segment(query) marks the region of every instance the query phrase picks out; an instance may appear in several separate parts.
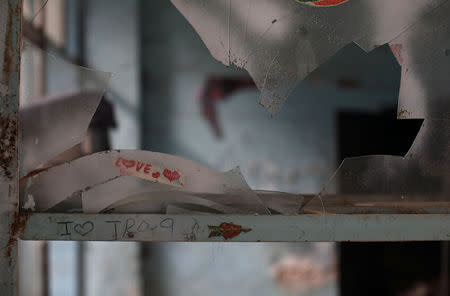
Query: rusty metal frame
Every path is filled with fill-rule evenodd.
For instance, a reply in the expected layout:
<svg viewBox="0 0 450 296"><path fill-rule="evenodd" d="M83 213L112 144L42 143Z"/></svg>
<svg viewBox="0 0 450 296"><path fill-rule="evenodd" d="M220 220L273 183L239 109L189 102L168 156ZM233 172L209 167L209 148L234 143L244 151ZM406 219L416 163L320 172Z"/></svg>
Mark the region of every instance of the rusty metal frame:
<svg viewBox="0 0 450 296"><path fill-rule="evenodd" d="M2 296L16 295L18 290L17 277L18 236L24 225L23 217L19 215L18 206L18 120L19 94L20 58L22 0L0 0L0 87L0 96L1 100L0 113L0 163L1 167L0 178L0 243L1 247L0 254L0 287Z"/></svg>

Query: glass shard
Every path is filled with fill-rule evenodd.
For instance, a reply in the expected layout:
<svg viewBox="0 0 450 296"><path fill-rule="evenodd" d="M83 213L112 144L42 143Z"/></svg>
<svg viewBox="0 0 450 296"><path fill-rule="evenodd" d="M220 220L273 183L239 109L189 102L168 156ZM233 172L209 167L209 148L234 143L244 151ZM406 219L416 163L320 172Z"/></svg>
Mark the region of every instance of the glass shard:
<svg viewBox="0 0 450 296"><path fill-rule="evenodd" d="M397 46L399 61L402 66L402 75L398 108L398 117L403 118L450 119L450 90L447 83L450 79L450 40L449 36L450 30L450 1L447 1L428 14L427 11L420 11L420 19L390 43Z"/></svg>
<svg viewBox="0 0 450 296"><path fill-rule="evenodd" d="M304 207L305 213L356 213L360 214L375 213L426 213L430 214L443 213L450 213L450 204L449 195L450 191L449 142L448 136L450 132L448 121L444 120L426 120L413 145L405 157L381 155L351 158L345 159L332 178L319 195Z"/></svg>
<svg viewBox="0 0 450 296"><path fill-rule="evenodd" d="M127 180L126 176L113 181L116 184L106 184L100 188L96 188L87 199L94 198L102 198L104 193L111 194L111 189L116 186L122 188L130 189L127 193L122 192L113 194L119 201L107 207L103 212L112 213L149 213L166 214L169 206L174 206L179 208L183 208L187 211L192 211L209 213L230 214L236 214L240 212L239 209L226 206L210 200L198 197L192 194L188 194L178 191L161 191L167 188L152 188L151 183L147 182L141 186L139 191L135 189L140 188L132 185L134 180ZM85 208L85 212L89 212L89 208Z"/></svg>
<svg viewBox="0 0 450 296"><path fill-rule="evenodd" d="M400 0L396 1L386 0L352 0L332 5L317 5L319 1L308 3L304 1L284 0L222 0L216 1L188 0L172 0L172 2L191 24L198 33L214 58L228 66L233 65L247 70L262 93L258 102L274 114L295 86L316 68L348 43L355 42L367 51L392 40L426 14L442 5L448 0Z"/></svg>
<svg viewBox="0 0 450 296"><path fill-rule="evenodd" d="M300 195L291 194L279 192L269 191L254 191L260 198L265 205L271 210L272 214L278 213L285 215L298 215L301 209L305 202L305 197Z"/></svg>
<svg viewBox="0 0 450 296"><path fill-rule="evenodd" d="M119 151L109 151L93 154L68 163L53 167L30 178L29 184L26 193L32 195L36 203L36 210L47 210L77 193L81 194L83 208L87 212L99 212L112 204L132 195L158 191L177 191L196 196L204 194L222 195L228 197L220 203L229 207L235 206L239 212L265 214L270 213L256 194L248 187L238 169L225 173L219 173L195 162L178 157L149 151L127 150Z"/></svg>
<svg viewBox="0 0 450 296"><path fill-rule="evenodd" d="M21 163L20 175L24 176L40 166L45 165L53 158L82 141L87 129L105 90L110 74L73 65L25 43L23 51L26 52L22 60L21 97L21 106L19 110L19 131L20 139L19 152ZM41 56L46 62L47 71L50 81L45 88L45 93L40 92L39 81L42 75L36 67L36 60Z"/></svg>
<svg viewBox="0 0 450 296"><path fill-rule="evenodd" d="M359 213L450 213L450 194L450 138L450 126L449 122L450 106L448 84L450 77L450 60L446 53L449 45L450 20L448 16L450 12L450 1L443 1L433 9L428 8L432 1L428 1L421 10L416 11L416 21L402 31L389 43L402 68L402 76L397 117L401 119L416 118L425 118L423 125L413 145L405 157L384 156L370 156L346 159L317 198L305 207L306 212ZM380 28L384 26L381 21Z"/></svg>

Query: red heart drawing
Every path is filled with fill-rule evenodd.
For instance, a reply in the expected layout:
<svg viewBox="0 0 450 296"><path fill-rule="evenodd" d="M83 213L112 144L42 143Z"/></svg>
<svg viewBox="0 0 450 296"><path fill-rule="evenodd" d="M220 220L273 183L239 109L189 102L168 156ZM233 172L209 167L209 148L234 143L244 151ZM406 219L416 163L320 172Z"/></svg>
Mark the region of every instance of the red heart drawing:
<svg viewBox="0 0 450 296"><path fill-rule="evenodd" d="M243 229L241 225L235 225L237 224L222 222L219 226L215 226L207 225L210 230L209 237L214 237L221 236L227 240L232 238L238 235L242 232L246 233L252 230L251 228L244 228Z"/></svg>
<svg viewBox="0 0 450 296"><path fill-rule="evenodd" d="M156 179L159 178L160 174L160 172L154 172L156 173L152 173L152 177Z"/></svg>
<svg viewBox="0 0 450 296"><path fill-rule="evenodd" d="M127 168L129 168L135 166L136 162L137 161L132 160L122 159L122 164Z"/></svg>
<svg viewBox="0 0 450 296"><path fill-rule="evenodd" d="M180 179L181 176L180 175L177 171L171 171L168 169L164 169L163 174L170 182Z"/></svg>
<svg viewBox="0 0 450 296"><path fill-rule="evenodd" d="M219 227L223 228L226 231L223 233L223 237L226 239L232 238L240 234L242 230L242 228L240 225L236 225L232 223L221 223Z"/></svg>
<svg viewBox="0 0 450 296"><path fill-rule="evenodd" d="M338 5L347 1L349 0L305 0L307 1L297 0L300 2L305 2L303 3L307 4L311 3L313 5L321 7L326 7Z"/></svg>

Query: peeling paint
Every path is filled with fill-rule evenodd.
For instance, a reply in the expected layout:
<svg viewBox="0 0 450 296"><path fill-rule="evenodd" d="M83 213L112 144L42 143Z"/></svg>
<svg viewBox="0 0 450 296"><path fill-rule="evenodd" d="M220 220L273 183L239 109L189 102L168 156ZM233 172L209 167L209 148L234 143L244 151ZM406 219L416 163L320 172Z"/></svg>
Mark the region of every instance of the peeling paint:
<svg viewBox="0 0 450 296"><path fill-rule="evenodd" d="M18 121L20 62L21 24L21 0L3 0L0 6L2 10L0 14L2 18L0 32L1 47L0 58L0 98L1 102L0 113L0 220L0 243L2 247L0 254L0 285L2 289L1 295L17 295L17 240L25 228L28 218L27 214L21 215L18 210L18 152L17 148L18 136Z"/></svg>
<svg viewBox="0 0 450 296"><path fill-rule="evenodd" d="M5 255L7 257L11 257L14 244L16 243L18 238L22 235L26 227L27 223L28 220L31 214L32 213L20 213L16 210L12 215L12 221L13 221L10 227L9 233L10 237L8 243L4 249Z"/></svg>
<svg viewBox="0 0 450 296"><path fill-rule="evenodd" d="M17 112L14 112L7 115L0 114L0 167L1 167L5 177L6 177L10 180L12 180L17 169L17 159L15 158L17 150L16 142L17 140Z"/></svg>
<svg viewBox="0 0 450 296"><path fill-rule="evenodd" d="M9 85L13 74L18 75L19 71L20 65L17 48L16 44L20 44L19 40L20 40L21 29L20 28L20 21L18 22L16 21L21 19L21 8L18 4L13 4L12 1L8 1L8 9L9 13L7 23L7 29L5 38L4 59L3 70L3 82L5 85ZM13 26L19 24L19 28L17 31L17 26L15 27Z"/></svg>
<svg viewBox="0 0 450 296"><path fill-rule="evenodd" d="M17 161L15 157L17 154L17 141L18 123L17 119L18 115L18 90L20 63L20 27L21 7L15 1L8 1L8 17L3 56L3 72L0 91L3 109L0 115L0 165L3 170L4 176L12 180L17 169ZM8 88L12 85L17 86L16 91L10 93Z"/></svg>

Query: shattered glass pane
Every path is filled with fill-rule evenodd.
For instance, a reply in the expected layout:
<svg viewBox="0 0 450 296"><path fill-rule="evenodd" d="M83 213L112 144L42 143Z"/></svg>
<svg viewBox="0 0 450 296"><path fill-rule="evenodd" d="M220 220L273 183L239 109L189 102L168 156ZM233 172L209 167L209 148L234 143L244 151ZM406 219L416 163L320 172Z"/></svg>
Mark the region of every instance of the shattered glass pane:
<svg viewBox="0 0 450 296"><path fill-rule="evenodd" d="M226 212L231 212L230 207L236 207L235 213L249 213L268 214L269 212L256 194L249 188L238 169L222 174L189 160L174 156L147 151L130 150L110 151L93 154L49 169L29 178L25 196L31 195L36 203L36 209L41 211L49 209L78 194L82 201L83 211L90 213L96 213L106 209L121 200L126 204L132 201L139 204L148 200L148 210L164 209L168 204L181 202L181 196L190 197L191 203L214 209L214 197L210 201L201 199L203 193L227 197L220 201L223 206L219 207L215 206L215 210ZM176 193L168 200L163 198L165 192L171 192ZM182 193L187 195L178 195Z"/></svg>
<svg viewBox="0 0 450 296"><path fill-rule="evenodd" d="M295 215L299 214L300 210L303 206L306 200L309 200L303 196L271 191L254 191L260 198L263 202L270 210L272 214L278 213L285 215Z"/></svg>
<svg viewBox="0 0 450 296"><path fill-rule="evenodd" d="M304 211L308 213L358 213L362 214L369 213L450 213L450 203L449 199L450 185L449 149L450 145L448 136L450 132L448 122L444 120L426 120L423 125L413 145L405 157L383 155L358 157L345 159L330 181L318 196L305 206Z"/></svg>
<svg viewBox="0 0 450 296"><path fill-rule="evenodd" d="M450 77L450 45L448 37L450 30L450 1L446 0L358 0L219 0L215 1L195 0L171 0L175 6L194 27L215 59L226 65L246 69L261 92L259 102L273 114L278 110L297 84L346 45L354 42L367 52L388 42L402 69L398 114L399 119L424 118L424 123L411 149L404 157L392 156L370 156L346 159L319 195L310 201L306 197L281 193L256 191L251 190L238 169L224 173L219 173L194 162L173 156L145 151L124 150L99 153L77 159L72 162L48 168L44 167L52 158L81 142L105 88L108 74L71 65L25 45L22 72L22 107L20 111L21 141L21 174L24 188L21 192L21 204L42 211L68 211L81 210L88 213L109 212L189 213L298 214L300 209L307 213L449 213L448 195L450 189L449 148L449 91L446 84ZM43 84L35 70L45 55L47 73L56 70L59 74Z"/></svg>
<svg viewBox="0 0 450 296"><path fill-rule="evenodd" d="M38 18L42 17L44 11L46 6L50 0L24 0L23 3L23 17L24 21L32 23L36 25L40 25L42 21Z"/></svg>
<svg viewBox="0 0 450 296"><path fill-rule="evenodd" d="M402 75L398 109L398 118L405 118L445 119L450 120L450 91L448 84L450 77L450 21L448 16L450 15L450 2L448 0L430 13L422 10L419 15L421 18L391 42L392 46L397 46L397 55L399 62L402 66Z"/></svg>
<svg viewBox="0 0 450 296"><path fill-rule="evenodd" d="M181 12L197 31L214 58L229 66L233 65L237 67L246 69L254 80L261 93L259 102L272 113L276 112L294 87L310 73L348 43L355 42L367 51L392 40L421 17L448 1L444 0L404 0L394 1L388 0L313 1L275 0L228 0L212 1L196 0L192 1L182 0L171 0L177 9Z"/></svg>
<svg viewBox="0 0 450 296"><path fill-rule="evenodd" d="M402 69L402 75L398 108L398 119L425 118L424 123L411 149L404 157L388 156L370 156L346 159L320 194L304 207L306 213L376 213L380 212L409 213L415 212L438 213L449 211L450 174L449 163L449 102L450 92L447 85L450 78L450 18L450 0L402 0L296 1L292 0L236 1L231 0L215 1L201 1L171 0L176 7L195 28L214 58L228 66L233 65L247 70L261 91L260 103L272 113L276 112L296 84L347 44L354 42L367 52L388 42Z"/></svg>
<svg viewBox="0 0 450 296"><path fill-rule="evenodd" d="M19 110L20 144L19 154L21 163L20 172L21 177L46 164L55 157L82 141L91 120L106 88L110 75L107 73L73 65L28 44L24 44L23 49L21 84L21 105ZM42 74L37 70L43 67L38 65L44 61L46 64L45 69L48 82L43 85Z"/></svg>
<svg viewBox="0 0 450 296"><path fill-rule="evenodd" d="M450 13L450 1L446 2L430 12L425 10L418 13L419 19L391 42L391 47L402 67L402 74L398 112L398 118L425 118L423 125L413 145L404 157L384 156L371 156L346 159L335 174L330 182L319 195L319 199L315 199L304 209L315 211L364 213L371 212L416 213L450 213L449 197L450 187L450 129L449 121L450 107L448 83L450 76L450 60L446 54L446 50L449 46L450 21L448 17Z"/></svg>
<svg viewBox="0 0 450 296"><path fill-rule="evenodd" d="M147 182L142 182L143 188L140 188L142 193L138 193L137 186L130 186L136 179L126 180L127 176L113 181L117 187L109 184L103 188L97 188L88 196L84 196L88 199L96 198L102 194L110 194L111 188L128 189L132 188L132 192L125 193L121 192L117 195L119 202L114 203L103 211L107 213L166 213L172 207L177 207L180 212L183 209L190 212L193 211L200 213L204 212L209 213L228 214L239 213L239 209L226 206L216 202L189 194L177 191L161 191L168 188L152 188L157 186L152 186Z"/></svg>

